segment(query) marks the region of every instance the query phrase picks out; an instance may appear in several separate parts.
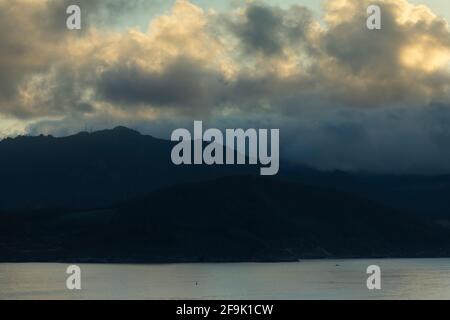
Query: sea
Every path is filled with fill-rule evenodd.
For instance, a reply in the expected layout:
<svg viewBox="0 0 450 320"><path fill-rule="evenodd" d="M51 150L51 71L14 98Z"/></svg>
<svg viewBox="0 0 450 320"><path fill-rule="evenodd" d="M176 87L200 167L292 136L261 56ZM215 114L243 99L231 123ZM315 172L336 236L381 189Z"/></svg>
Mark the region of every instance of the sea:
<svg viewBox="0 0 450 320"><path fill-rule="evenodd" d="M212 299L217 300L305 300L381 299L385 300L396 299L450 299L450 259L348 259L346 260L306 260L290 263L209 263L187 264L78 264L80 289L69 290L67 283L72 274L66 273L70 264L52 263L0 263L0 300L76 300L95 299L118 300L186 300ZM368 288L367 281L373 274L367 272L370 266L380 267L379 289Z"/></svg>

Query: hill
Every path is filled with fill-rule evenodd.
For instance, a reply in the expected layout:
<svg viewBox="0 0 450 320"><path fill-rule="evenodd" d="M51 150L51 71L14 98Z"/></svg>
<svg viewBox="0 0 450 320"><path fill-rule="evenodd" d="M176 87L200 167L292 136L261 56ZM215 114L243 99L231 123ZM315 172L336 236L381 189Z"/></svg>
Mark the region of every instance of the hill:
<svg viewBox="0 0 450 320"><path fill-rule="evenodd" d="M0 184L0 210L9 211L24 211L54 208L73 209L87 209L120 203L162 188L173 186L183 183L200 182L227 176L247 174L260 175L256 166L176 166L171 163L170 156L172 142L140 134L136 131L123 127L90 133L84 132L72 136L57 138L51 136L21 137L0 141L0 180L5 183ZM334 171L326 172L303 166L290 164L281 159L280 172L277 178L316 187L333 188L363 197L400 211L450 223L450 176L385 175L362 173L353 173Z"/></svg>
<svg viewBox="0 0 450 320"><path fill-rule="evenodd" d="M56 208L84 209L114 204L142 195L160 188L187 182L199 181L233 174L256 173L258 168L247 166L177 166L172 163L170 157L173 142L165 140L157 139L151 136L142 135L136 131L123 127L118 127L111 130L104 130L91 133L83 132L72 136L57 138L51 136L21 137L0 141L0 180L7 183L0 184L0 210L30 210Z"/></svg>
<svg viewBox="0 0 450 320"><path fill-rule="evenodd" d="M38 211L17 213L4 213L0 215L0 261L78 261L113 262L189 262L212 261L292 261L303 258L398 257L431 257L450 256L450 231L432 222L403 214L349 194L330 189L313 187L266 178L250 176L236 176L162 189L119 205L98 210L76 211Z"/></svg>

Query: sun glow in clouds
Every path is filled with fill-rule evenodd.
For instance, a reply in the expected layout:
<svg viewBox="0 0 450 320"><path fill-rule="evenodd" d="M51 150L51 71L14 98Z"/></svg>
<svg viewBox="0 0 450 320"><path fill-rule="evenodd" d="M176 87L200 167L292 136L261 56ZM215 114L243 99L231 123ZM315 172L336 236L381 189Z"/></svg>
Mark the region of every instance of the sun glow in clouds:
<svg viewBox="0 0 450 320"><path fill-rule="evenodd" d="M414 44L406 47L402 49L401 54L402 63L409 68L412 68L431 73L438 70L448 69L450 60L450 48L443 46L440 44L435 42L431 39L424 37Z"/></svg>
<svg viewBox="0 0 450 320"><path fill-rule="evenodd" d="M83 130L87 126L97 130L113 125L139 126L144 132L166 138L172 130L200 119L217 127L281 127L296 160L333 169L379 167L393 159L403 168L407 166L397 152L408 145L404 143L405 131L418 137L409 152L416 150L417 155L407 161L428 162L408 166L436 168L435 159L448 159L442 146L449 135L439 124L450 104L450 70L449 66L450 34L447 22L427 6L404 0L325 0L322 12L313 11L304 1L261 1L239 2L235 6L219 5L214 2L181 0L168 2L111 0L12 1L0 0L0 30L3 44L0 48L0 116L21 129L15 130L3 120L2 135L15 135L17 131L33 133L47 132L57 135ZM75 3L81 7L81 29L67 30L67 8ZM371 4L381 8L381 29L368 30L366 22ZM357 139L358 149L349 151L349 139ZM441 106L437 115L427 111L437 103ZM391 113L404 123L391 125ZM350 138L339 138L353 131ZM449 161L442 161L442 166L448 167Z"/></svg>

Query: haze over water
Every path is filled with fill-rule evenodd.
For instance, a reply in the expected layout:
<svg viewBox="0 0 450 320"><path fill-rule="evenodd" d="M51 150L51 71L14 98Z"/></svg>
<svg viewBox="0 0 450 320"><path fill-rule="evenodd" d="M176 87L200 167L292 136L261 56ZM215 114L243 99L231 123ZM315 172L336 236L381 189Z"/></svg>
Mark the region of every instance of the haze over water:
<svg viewBox="0 0 450 320"><path fill-rule="evenodd" d="M382 259L380 260L309 260L296 263L288 263L186 264L132 265L97 264L80 264L82 271L82 291L70 291L65 288L67 264L39 264L35 263L27 264L14 263L0 264L0 299L450 299L450 259ZM369 291L366 286L366 267L373 264L380 265L382 272L382 290Z"/></svg>

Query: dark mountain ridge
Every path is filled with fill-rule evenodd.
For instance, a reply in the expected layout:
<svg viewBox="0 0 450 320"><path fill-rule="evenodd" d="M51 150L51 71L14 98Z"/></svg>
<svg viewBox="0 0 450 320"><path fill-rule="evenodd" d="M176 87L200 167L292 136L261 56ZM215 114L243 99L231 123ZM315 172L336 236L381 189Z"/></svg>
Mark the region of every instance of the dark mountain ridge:
<svg viewBox="0 0 450 320"><path fill-rule="evenodd" d="M230 166L174 166L170 158L173 142L155 138L124 127L58 138L50 136L20 137L0 142L0 203L0 261L181 262L220 261L293 261L304 258L353 257L450 257L450 176L399 176L323 172L310 168L281 162L280 173L275 177L259 177L259 166L242 165Z"/></svg>
<svg viewBox="0 0 450 320"><path fill-rule="evenodd" d="M228 175L257 173L256 166L177 166L172 163L170 158L173 142L139 134L135 131L121 126L111 130L105 130L92 133L83 132L72 136L57 138L50 136L24 137L3 140L0 144L0 180L9 182L0 185L0 210L29 210L51 208L89 208L113 204L168 186L186 182L199 181Z"/></svg>
<svg viewBox="0 0 450 320"><path fill-rule="evenodd" d="M294 261L305 258L403 257L450 257L450 231L430 221L403 214L358 197L331 189L313 187L256 176L236 176L165 188L115 206L102 209L77 211L53 210L0 214L0 261L150 262L259 261Z"/></svg>
<svg viewBox="0 0 450 320"><path fill-rule="evenodd" d="M9 138L0 142L0 179L4 182L0 186L0 210L30 210L50 208L82 209L105 206L125 201L162 188L188 182L204 181L225 176L245 174L259 174L259 166L174 166L170 159L173 142L155 138L124 127L118 127L111 130L104 130L91 133L84 132L63 138L47 136ZM450 220L450 175L434 176L359 174L335 171L326 172L281 161L278 179L314 186L333 188L358 195L405 212L435 219Z"/></svg>

